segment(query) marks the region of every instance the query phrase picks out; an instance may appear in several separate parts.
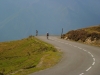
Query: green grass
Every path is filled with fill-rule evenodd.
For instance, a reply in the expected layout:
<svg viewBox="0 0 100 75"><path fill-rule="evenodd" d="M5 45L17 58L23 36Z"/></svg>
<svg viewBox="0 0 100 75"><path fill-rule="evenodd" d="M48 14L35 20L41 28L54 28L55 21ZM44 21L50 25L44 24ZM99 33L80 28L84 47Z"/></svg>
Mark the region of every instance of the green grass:
<svg viewBox="0 0 100 75"><path fill-rule="evenodd" d="M39 40L36 38L32 36L31 37L24 39L15 41L5 42L0 43L0 73L3 73L4 75L9 74L13 73L11 74L16 75L26 75L30 73L32 73L36 71L48 68L52 66L57 63L60 59L61 57L61 53L59 52L51 45Z"/></svg>

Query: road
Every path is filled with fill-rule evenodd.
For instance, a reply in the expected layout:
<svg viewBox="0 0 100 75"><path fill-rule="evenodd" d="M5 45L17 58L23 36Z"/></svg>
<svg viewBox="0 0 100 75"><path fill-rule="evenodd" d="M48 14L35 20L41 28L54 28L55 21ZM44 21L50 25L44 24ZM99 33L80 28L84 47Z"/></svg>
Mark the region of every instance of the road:
<svg viewBox="0 0 100 75"><path fill-rule="evenodd" d="M88 45L75 42L64 40L63 40L59 38L54 36L50 36L48 41L45 36L38 36L40 37L36 37L44 41L53 45L57 48L61 49L62 53L63 51L63 56L60 62L56 65L55 66L48 69L33 73L34 74L29 74L32 75L100 75L100 47L96 47Z"/></svg>

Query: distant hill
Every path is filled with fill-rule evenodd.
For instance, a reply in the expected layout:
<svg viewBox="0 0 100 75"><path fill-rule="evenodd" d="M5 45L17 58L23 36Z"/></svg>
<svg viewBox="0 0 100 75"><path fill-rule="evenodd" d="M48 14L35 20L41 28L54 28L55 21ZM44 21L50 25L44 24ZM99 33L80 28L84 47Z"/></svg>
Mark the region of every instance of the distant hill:
<svg viewBox="0 0 100 75"><path fill-rule="evenodd" d="M95 46L100 46L100 25L96 26L93 26L85 28L74 30L72 30L67 33L63 35L63 38L67 40L71 40L83 42L88 44L97 45Z"/></svg>

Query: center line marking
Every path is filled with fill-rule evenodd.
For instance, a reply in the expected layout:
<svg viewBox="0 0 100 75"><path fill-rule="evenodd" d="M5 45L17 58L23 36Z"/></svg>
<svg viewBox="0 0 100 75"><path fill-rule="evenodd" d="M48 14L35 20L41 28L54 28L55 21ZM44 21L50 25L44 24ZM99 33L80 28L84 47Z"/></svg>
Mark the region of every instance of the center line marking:
<svg viewBox="0 0 100 75"><path fill-rule="evenodd" d="M92 67L90 67L85 71L89 71Z"/></svg>
<svg viewBox="0 0 100 75"><path fill-rule="evenodd" d="M73 46L76 47L78 46Z"/></svg>
<svg viewBox="0 0 100 75"><path fill-rule="evenodd" d="M95 61L95 58L92 59Z"/></svg>
<svg viewBox="0 0 100 75"><path fill-rule="evenodd" d="M82 50L87 51L85 49Z"/></svg>
<svg viewBox="0 0 100 75"><path fill-rule="evenodd" d="M94 61L92 65L95 65L95 63Z"/></svg>
<svg viewBox="0 0 100 75"><path fill-rule="evenodd" d="M79 47L77 47L80 49L83 49Z"/></svg>
<svg viewBox="0 0 100 75"><path fill-rule="evenodd" d="M85 73L82 73L78 75L83 75Z"/></svg>
<svg viewBox="0 0 100 75"><path fill-rule="evenodd" d="M93 55L90 56L95 57Z"/></svg>
<svg viewBox="0 0 100 75"><path fill-rule="evenodd" d="M93 58L93 62L92 65L85 71L88 71L93 67L91 66L95 65L95 58L92 53L80 47L73 45L69 43L65 43L60 41L54 40L55 41L62 43L67 44L74 47L78 48L86 52L91 55L91 57ZM86 73L80 73L82 74L78 74L80 75L84 75Z"/></svg>

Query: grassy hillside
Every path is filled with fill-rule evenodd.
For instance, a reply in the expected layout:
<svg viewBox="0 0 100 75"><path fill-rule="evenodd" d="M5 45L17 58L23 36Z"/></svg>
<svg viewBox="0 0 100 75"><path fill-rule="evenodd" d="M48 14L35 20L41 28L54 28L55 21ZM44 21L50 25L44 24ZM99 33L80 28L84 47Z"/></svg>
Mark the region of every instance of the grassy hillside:
<svg viewBox="0 0 100 75"><path fill-rule="evenodd" d="M21 40L6 42L4 42L0 43L0 73L5 75L26 75L33 72L43 69L47 68L52 66L58 62L61 56L61 53L56 50L52 45L45 43L39 40L32 36L29 37Z"/></svg>
<svg viewBox="0 0 100 75"><path fill-rule="evenodd" d="M86 28L79 29L70 31L67 33L63 35L63 38L71 40L78 41L90 44L98 46L100 46L100 25L96 26L94 26Z"/></svg>

